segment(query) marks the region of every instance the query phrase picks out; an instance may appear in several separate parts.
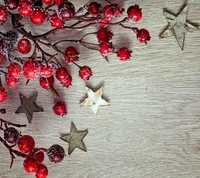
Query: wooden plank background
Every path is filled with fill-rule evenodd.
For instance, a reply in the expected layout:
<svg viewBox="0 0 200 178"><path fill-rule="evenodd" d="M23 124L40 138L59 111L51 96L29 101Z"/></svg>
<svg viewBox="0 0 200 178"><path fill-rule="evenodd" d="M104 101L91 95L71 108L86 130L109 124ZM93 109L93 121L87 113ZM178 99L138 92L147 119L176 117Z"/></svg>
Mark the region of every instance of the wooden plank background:
<svg viewBox="0 0 200 178"><path fill-rule="evenodd" d="M52 113L53 100L48 92L40 88L37 80L31 81L26 87L24 77L20 78L20 86L13 90L9 89L9 97L7 102L0 105L7 109L7 113L0 116L2 118L16 123L27 124L27 128L20 128L22 134L31 134L35 139L37 147L49 147L53 144L61 144L67 152L68 144L59 139L60 134L69 132L71 120L79 130L88 129L89 133L84 139L87 148L87 152L76 149L70 156L66 156L63 162L56 165L52 164L46 158L45 163L49 169L49 178L196 178L200 177L200 51L200 31L186 34L185 49L181 51L174 37L167 39L159 39L159 34L167 27L167 22L163 15L163 9L167 9L175 14L179 13L185 2L181 0L167 0L163 1L157 0L146 1L142 0L132 0L116 1L111 2L119 2L126 10L130 5L139 4L143 11L143 17L142 21L134 25L139 28L147 28L151 34L151 40L147 46L137 42L133 32L116 27L111 27L114 34L113 44L117 48L125 46L133 50L131 60L126 62L119 61L115 55L109 56L110 64L105 61L98 52L88 50L81 46L77 46L81 56L78 65L89 65L93 71L93 75L88 83L83 81L78 77L78 68L72 64L69 68L73 79L72 86L66 89L56 83L55 87L66 102L68 107L68 114L63 117L57 117ZM111 103L110 107L101 108L96 119L89 108L80 108L79 104L86 96L85 85L97 90L101 85L105 85L104 97ZM10 158L8 150L2 145L0 149L0 178L30 178L35 176L26 173L23 169L23 158L17 158L14 163L13 168L9 170ZM43 107L45 111L41 113L34 113L32 124L28 124L25 114L18 115L14 113L20 104L19 91L28 97L38 91L37 104ZM200 0L188 0L188 20L200 26ZM84 33L95 31L95 26L83 31L76 31L70 32L60 31L50 38L50 40L58 40L64 38L80 38ZM43 25L39 27L32 27L33 33L37 34L45 31L47 26ZM86 0L74 0L74 4L77 8L84 4ZM0 27L2 31L12 28L8 25ZM26 27L30 28L30 23L25 21ZM96 41L95 37L90 39ZM63 50L67 47L63 45Z"/></svg>

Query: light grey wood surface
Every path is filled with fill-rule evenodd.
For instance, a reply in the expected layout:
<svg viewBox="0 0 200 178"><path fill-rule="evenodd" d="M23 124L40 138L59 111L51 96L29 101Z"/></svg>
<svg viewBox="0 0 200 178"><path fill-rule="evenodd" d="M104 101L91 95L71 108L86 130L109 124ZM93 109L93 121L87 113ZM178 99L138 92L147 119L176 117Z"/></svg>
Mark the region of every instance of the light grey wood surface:
<svg viewBox="0 0 200 178"><path fill-rule="evenodd" d="M50 163L46 158L45 162L49 169L49 178L196 178L200 177L200 52L200 31L186 34L185 49L181 51L174 37L167 39L159 39L159 34L167 27L167 22L163 15L163 9L167 9L175 14L179 13L184 4L184 0L168 0L164 1L154 0L149 1L141 0L128 0L124 1L118 1L126 10L130 5L139 4L143 10L143 17L142 21L134 25L139 28L147 28L151 34L151 40L147 46L137 42L134 33L119 27L112 27L114 35L113 43L116 47L125 46L133 50L131 60L126 62L119 61L115 55L109 56L110 64L106 62L98 52L88 50L83 47L78 46L80 53L79 65L89 65L94 71L90 81L85 83L78 76L78 67L70 65L70 71L73 78L72 86L66 89L57 82L55 87L67 103L68 113L65 117L57 117L52 113L53 100L48 92L40 88L37 80L31 81L26 87L25 79L21 77L19 86L14 90L9 89L9 96L8 101L0 105L7 109L7 113L0 116L2 118L16 123L27 124L26 128L20 129L23 134L31 134L35 139L37 147L49 147L53 144L61 144L67 152L68 144L59 139L60 133L69 133L71 120L75 123L78 130L88 129L88 135L83 139L87 148L87 152L76 149L70 156L66 156L63 162L55 165ZM30 178L35 176L26 173L23 169L23 158L16 158L13 167L9 170L10 158L8 150L1 144L0 149L0 178ZM101 85L105 85L104 98L108 100L111 106L100 108L97 118L94 118L90 109L78 105L86 96L85 85L97 90ZM36 91L38 91L37 104L43 107L45 111L41 113L34 113L32 124L29 124L24 114L13 114L20 104L19 96L20 92L27 96L31 96ZM200 0L188 0L188 20L200 26ZM96 30L94 27L87 30L67 33L61 30L51 40L74 37L78 38L84 33ZM47 30L45 26L33 27L34 33L41 33ZM77 8L87 1L73 1Z"/></svg>

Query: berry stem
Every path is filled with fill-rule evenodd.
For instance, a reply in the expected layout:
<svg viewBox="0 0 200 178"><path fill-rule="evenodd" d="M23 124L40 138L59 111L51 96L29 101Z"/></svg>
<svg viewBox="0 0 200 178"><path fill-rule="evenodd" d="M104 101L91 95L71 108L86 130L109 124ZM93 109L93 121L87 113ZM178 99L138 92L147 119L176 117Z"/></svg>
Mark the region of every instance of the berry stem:
<svg viewBox="0 0 200 178"><path fill-rule="evenodd" d="M0 122L5 124L7 128L8 125L16 126L14 127L20 127L18 128L22 127L26 127L25 123L24 125L12 123L13 122L6 121L0 118Z"/></svg>

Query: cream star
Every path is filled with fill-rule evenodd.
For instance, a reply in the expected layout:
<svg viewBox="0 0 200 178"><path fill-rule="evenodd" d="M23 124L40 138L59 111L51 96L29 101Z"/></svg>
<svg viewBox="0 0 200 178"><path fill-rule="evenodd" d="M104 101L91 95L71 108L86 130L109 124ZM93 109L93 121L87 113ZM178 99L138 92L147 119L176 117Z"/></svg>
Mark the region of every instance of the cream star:
<svg viewBox="0 0 200 178"><path fill-rule="evenodd" d="M86 89L88 97L89 98L87 98L79 105L81 106L85 106L90 108L94 114L95 118L100 107L101 106L107 106L110 104L107 101L102 98L104 86L103 86L95 92L89 88L87 86Z"/></svg>
<svg viewBox="0 0 200 178"><path fill-rule="evenodd" d="M160 36L160 38L165 38L173 36L175 36L176 39L179 45L182 50L184 49L184 45L185 37L186 32L191 32L199 30L199 28L187 22L186 19L187 12L188 6L186 5L178 15L177 17L167 12L164 12L164 15L168 22L168 27Z"/></svg>

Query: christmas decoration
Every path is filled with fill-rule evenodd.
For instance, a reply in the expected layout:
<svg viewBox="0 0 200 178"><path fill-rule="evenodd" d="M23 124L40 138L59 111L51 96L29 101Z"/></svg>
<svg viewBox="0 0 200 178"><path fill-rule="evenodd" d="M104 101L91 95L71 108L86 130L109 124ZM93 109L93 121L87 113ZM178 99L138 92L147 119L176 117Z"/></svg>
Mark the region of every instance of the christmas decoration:
<svg viewBox="0 0 200 178"><path fill-rule="evenodd" d="M37 92L35 92L30 98L26 98L23 94L19 94L20 102L21 100L21 106L14 112L17 114L21 113L25 113L29 123L31 123L33 115L33 112L43 112L43 108L39 107L35 102L36 102L37 94Z"/></svg>
<svg viewBox="0 0 200 178"><path fill-rule="evenodd" d="M77 148L78 148L84 151L86 151L86 147L83 141L83 138L87 135L88 131L88 130L81 131L77 131L77 130L73 122L71 122L71 124L70 133L66 135L59 137L64 141L65 141L69 143L68 151L68 155L70 155L76 147Z"/></svg>
<svg viewBox="0 0 200 178"><path fill-rule="evenodd" d="M86 88L87 95L88 97L79 105L82 106L89 107L92 111L93 112L95 117L97 116L97 113L101 105L102 106L109 106L109 103L105 100L102 98L104 86L103 86L95 92L91 89L87 87Z"/></svg>
<svg viewBox="0 0 200 178"><path fill-rule="evenodd" d="M184 48L185 34L188 32L193 32L199 30L199 28L187 22L186 19L188 7L188 5L186 5L183 9L178 15L179 16L175 16L165 11L164 14L165 18L167 19L168 23L169 24L167 28L160 36L162 38L167 38L172 36L176 36L175 37L181 49L183 50Z"/></svg>

